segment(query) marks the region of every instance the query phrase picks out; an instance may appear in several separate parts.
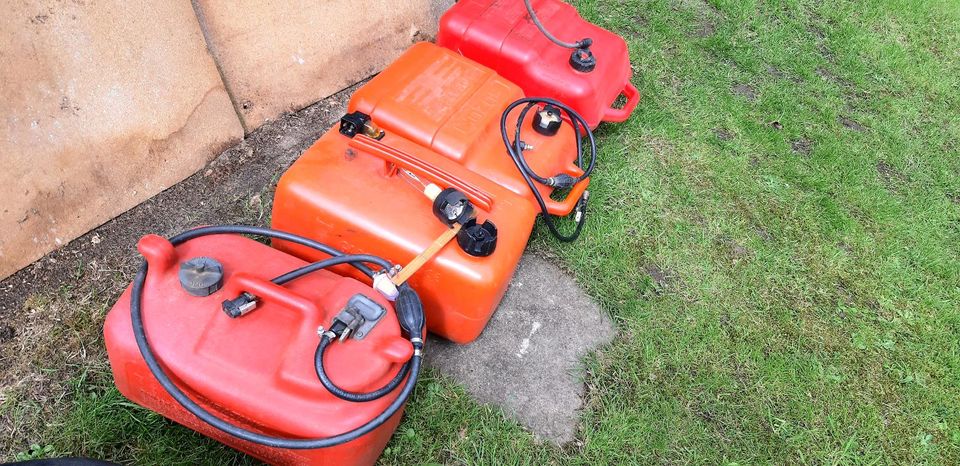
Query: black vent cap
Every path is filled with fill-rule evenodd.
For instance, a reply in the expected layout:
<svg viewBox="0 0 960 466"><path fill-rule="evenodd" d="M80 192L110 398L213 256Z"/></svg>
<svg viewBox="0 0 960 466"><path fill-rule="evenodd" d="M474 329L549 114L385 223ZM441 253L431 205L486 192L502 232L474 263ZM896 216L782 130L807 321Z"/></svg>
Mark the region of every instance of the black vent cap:
<svg viewBox="0 0 960 466"><path fill-rule="evenodd" d="M457 240L459 245L463 251L472 256L479 257L486 257L492 255L496 248L498 233L496 226L488 220L482 224L478 224L475 218L466 222L457 236Z"/></svg>

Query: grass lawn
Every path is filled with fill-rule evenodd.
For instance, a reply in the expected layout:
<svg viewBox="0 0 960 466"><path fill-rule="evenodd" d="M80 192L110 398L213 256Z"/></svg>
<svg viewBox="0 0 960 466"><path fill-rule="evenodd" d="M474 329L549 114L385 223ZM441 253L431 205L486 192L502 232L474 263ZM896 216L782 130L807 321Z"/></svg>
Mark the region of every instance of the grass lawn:
<svg viewBox="0 0 960 466"><path fill-rule="evenodd" d="M496 411L476 404L453 383L428 372L382 460L387 464L444 463L485 464L960 464L960 63L960 2L953 0L774 1L740 0L581 0L575 2L585 17L626 37L644 99L630 122L600 129L601 158L593 181L592 212L581 241L561 246L540 230L530 247L558 256L616 321L620 334L611 346L588 361L587 394L580 441L563 448L544 445ZM38 450L95 455L145 464L219 464L249 460L127 403L111 386L106 363L82 368L50 429L37 437ZM32 416L8 399L3 415Z"/></svg>

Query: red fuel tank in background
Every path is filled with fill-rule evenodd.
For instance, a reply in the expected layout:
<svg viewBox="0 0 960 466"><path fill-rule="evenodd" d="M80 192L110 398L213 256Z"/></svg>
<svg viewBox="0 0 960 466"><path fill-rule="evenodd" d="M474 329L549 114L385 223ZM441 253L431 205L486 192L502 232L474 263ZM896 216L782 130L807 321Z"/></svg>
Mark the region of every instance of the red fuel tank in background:
<svg viewBox="0 0 960 466"><path fill-rule="evenodd" d="M533 0L532 5L536 14L547 30L568 43L590 38L593 42L590 49L596 60L595 69L587 72L577 71L570 63L573 50L555 44L542 34L530 18L522 0L460 0L442 16L436 42L494 70L522 88L527 97L549 97L560 101L575 109L593 129L602 122L622 122L628 118L640 100L640 93L630 82L631 70L627 45L621 37L584 20L574 8L560 0ZM622 108L614 108L613 104L621 94L627 99Z"/></svg>
<svg viewBox="0 0 960 466"><path fill-rule="evenodd" d="M364 295L388 311L363 340L350 339L332 346L324 359L331 379L346 390L365 391L385 385L414 353L410 342L403 338L392 305L364 283L326 271L318 271L281 286L271 283L270 279L308 264L302 260L252 240L230 234L196 238L176 247L164 238L152 235L141 238L138 248L150 265L142 295L144 329L159 361L181 389L210 412L244 428L264 434L292 438L328 437L351 430L375 418L396 398L397 392L366 403L353 403L336 398L319 383L314 366L314 354L318 344L317 327L328 324L356 294ZM122 394L134 402L201 433L274 465L374 465L399 422L402 410L374 431L353 441L326 449L290 450L267 447L240 440L203 423L173 400L152 375L139 351L131 326L131 289L126 290L110 312L103 332L116 385ZM207 297L195 297L184 290L177 275L181 263L194 257L211 257L223 265L223 287ZM257 309L247 315L232 319L222 310L221 303L246 291L260 297Z"/></svg>

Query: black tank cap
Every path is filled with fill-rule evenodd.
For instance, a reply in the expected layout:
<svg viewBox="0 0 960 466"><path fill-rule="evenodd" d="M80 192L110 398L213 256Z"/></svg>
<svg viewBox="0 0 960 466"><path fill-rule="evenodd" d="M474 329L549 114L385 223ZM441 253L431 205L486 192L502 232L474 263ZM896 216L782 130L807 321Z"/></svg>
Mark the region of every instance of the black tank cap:
<svg viewBox="0 0 960 466"><path fill-rule="evenodd" d="M457 223L463 224L474 215L474 207L467 197L461 192L454 188L445 188L435 199L433 205L433 211L436 217L444 223L448 225L452 225Z"/></svg>
<svg viewBox="0 0 960 466"><path fill-rule="evenodd" d="M178 275L182 288L192 296L203 297L209 296L220 289L223 283L223 267L217 260L207 257L197 257L181 263Z"/></svg>
<svg viewBox="0 0 960 466"><path fill-rule="evenodd" d="M597 64L596 59L592 52L589 48L580 48L573 50L570 59L570 65L577 71L587 73L593 71Z"/></svg>
<svg viewBox="0 0 960 466"><path fill-rule="evenodd" d="M547 105L542 109L535 113L533 123L533 127L536 132L545 136L553 136L557 134L562 124L562 117L560 109L552 105Z"/></svg>
<svg viewBox="0 0 960 466"><path fill-rule="evenodd" d="M474 217L464 224L457 237L458 244L467 254L477 257L486 257L491 255L495 251L497 243L497 229L495 225L488 220L479 225Z"/></svg>

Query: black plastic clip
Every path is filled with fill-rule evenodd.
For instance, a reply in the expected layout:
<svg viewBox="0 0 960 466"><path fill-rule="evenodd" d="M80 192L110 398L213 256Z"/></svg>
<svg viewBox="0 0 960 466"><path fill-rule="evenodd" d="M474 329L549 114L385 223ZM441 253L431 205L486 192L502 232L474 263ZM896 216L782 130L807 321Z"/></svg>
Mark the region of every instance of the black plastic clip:
<svg viewBox="0 0 960 466"><path fill-rule="evenodd" d="M252 294L244 291L241 295L234 299L223 301L222 306L223 311L232 318L242 317L255 309L257 305L257 297Z"/></svg>
<svg viewBox="0 0 960 466"><path fill-rule="evenodd" d="M379 140L385 136L385 132L373 123L370 115L357 111L344 115L341 119L339 130L340 133L348 137L352 138L359 134L363 134L374 139Z"/></svg>

